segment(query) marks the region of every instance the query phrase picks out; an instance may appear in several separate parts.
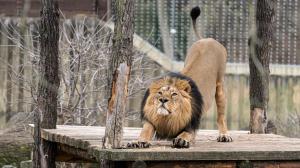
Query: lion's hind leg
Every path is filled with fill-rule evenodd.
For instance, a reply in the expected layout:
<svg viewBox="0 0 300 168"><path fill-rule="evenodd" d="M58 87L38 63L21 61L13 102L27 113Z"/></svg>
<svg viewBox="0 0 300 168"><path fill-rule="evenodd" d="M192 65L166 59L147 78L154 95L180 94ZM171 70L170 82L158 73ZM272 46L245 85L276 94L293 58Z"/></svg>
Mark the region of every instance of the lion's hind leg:
<svg viewBox="0 0 300 168"><path fill-rule="evenodd" d="M216 88L216 92L215 97L217 108L217 123L219 131L219 136L217 139L218 142L231 142L232 140L232 138L228 135L227 131L227 127L225 119L225 112L226 98L223 86L223 83L217 83Z"/></svg>

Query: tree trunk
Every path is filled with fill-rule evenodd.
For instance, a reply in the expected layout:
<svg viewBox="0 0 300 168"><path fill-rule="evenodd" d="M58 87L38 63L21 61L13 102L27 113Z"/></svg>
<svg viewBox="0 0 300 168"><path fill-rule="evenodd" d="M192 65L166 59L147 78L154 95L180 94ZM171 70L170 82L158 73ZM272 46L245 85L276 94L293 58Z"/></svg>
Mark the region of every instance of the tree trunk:
<svg viewBox="0 0 300 168"><path fill-rule="evenodd" d="M273 39L275 15L276 0L257 0L256 21L256 32L254 36L250 38L249 45L250 43L250 55L249 59L250 73L250 130L251 133L266 133L267 117L267 110L269 98L269 73L270 75L269 66L269 61L271 48Z"/></svg>
<svg viewBox="0 0 300 168"><path fill-rule="evenodd" d="M34 155L34 162L33 167L43 167L41 168L55 167L55 161L56 145L55 143L43 140L40 136L40 129L56 129L57 111L57 96L59 85L60 79L59 81L58 70L59 66L58 61L58 51L59 29L59 20L58 5L57 1L49 0L42 0L41 22L40 29L40 59L39 63L40 67L39 71L40 73L40 77L38 87L37 105L38 107L35 113L35 127L34 138L35 142Z"/></svg>
<svg viewBox="0 0 300 168"><path fill-rule="evenodd" d="M122 130L125 113L127 96L128 94L128 83L129 79L132 60L133 50L132 52L133 44L133 35L134 27L133 23L134 19L134 0L114 0L115 14L115 25L113 39L113 44L111 50L111 56L109 61L108 80L108 94L109 98L108 103L108 109L107 114L105 135L103 145L104 148L120 148L121 146Z"/></svg>

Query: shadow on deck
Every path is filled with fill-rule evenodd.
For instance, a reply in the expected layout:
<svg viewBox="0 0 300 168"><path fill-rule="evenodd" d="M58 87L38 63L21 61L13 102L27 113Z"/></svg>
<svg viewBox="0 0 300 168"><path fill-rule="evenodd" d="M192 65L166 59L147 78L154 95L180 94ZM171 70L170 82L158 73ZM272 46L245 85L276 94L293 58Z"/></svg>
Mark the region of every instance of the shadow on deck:
<svg viewBox="0 0 300 168"><path fill-rule="evenodd" d="M41 135L43 139L57 143L59 152L57 156L57 161L78 162L98 162L103 159L110 160L115 164L123 167L146 167L173 167L177 166L182 167L247 167L284 167L288 168L295 167L300 167L300 139L271 134L249 134L248 131L230 131L230 135L233 137L234 141L230 143L220 143L215 140L218 134L217 130L199 130L194 144L188 149L177 149L171 148L171 141L153 141L151 147L147 149L102 149L102 139L105 129L104 127L88 126L80 126L58 125L56 129L43 129ZM124 128L123 143L126 144L130 141L136 140L140 132L140 128ZM33 132L33 125L30 125Z"/></svg>

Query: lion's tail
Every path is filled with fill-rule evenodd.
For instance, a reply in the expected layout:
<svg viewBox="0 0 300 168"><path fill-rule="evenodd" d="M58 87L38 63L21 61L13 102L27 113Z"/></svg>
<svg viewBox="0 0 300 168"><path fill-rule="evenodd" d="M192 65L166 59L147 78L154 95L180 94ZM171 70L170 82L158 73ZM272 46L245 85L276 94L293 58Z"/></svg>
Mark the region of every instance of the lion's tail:
<svg viewBox="0 0 300 168"><path fill-rule="evenodd" d="M200 15L201 11L199 7L197 6L193 8L192 9L190 13L190 15L192 19L193 28L194 32L196 35L198 39L200 39L203 37L198 33L196 25L196 20Z"/></svg>

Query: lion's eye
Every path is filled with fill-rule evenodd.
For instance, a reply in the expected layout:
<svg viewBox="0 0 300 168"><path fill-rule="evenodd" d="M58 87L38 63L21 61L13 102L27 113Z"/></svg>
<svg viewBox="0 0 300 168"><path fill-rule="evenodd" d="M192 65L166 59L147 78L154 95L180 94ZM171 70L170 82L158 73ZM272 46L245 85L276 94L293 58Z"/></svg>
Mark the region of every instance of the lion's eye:
<svg viewBox="0 0 300 168"><path fill-rule="evenodd" d="M172 96L177 96L177 93L172 93Z"/></svg>
<svg viewBox="0 0 300 168"><path fill-rule="evenodd" d="M162 92L160 91L157 93L160 95L162 95Z"/></svg>

